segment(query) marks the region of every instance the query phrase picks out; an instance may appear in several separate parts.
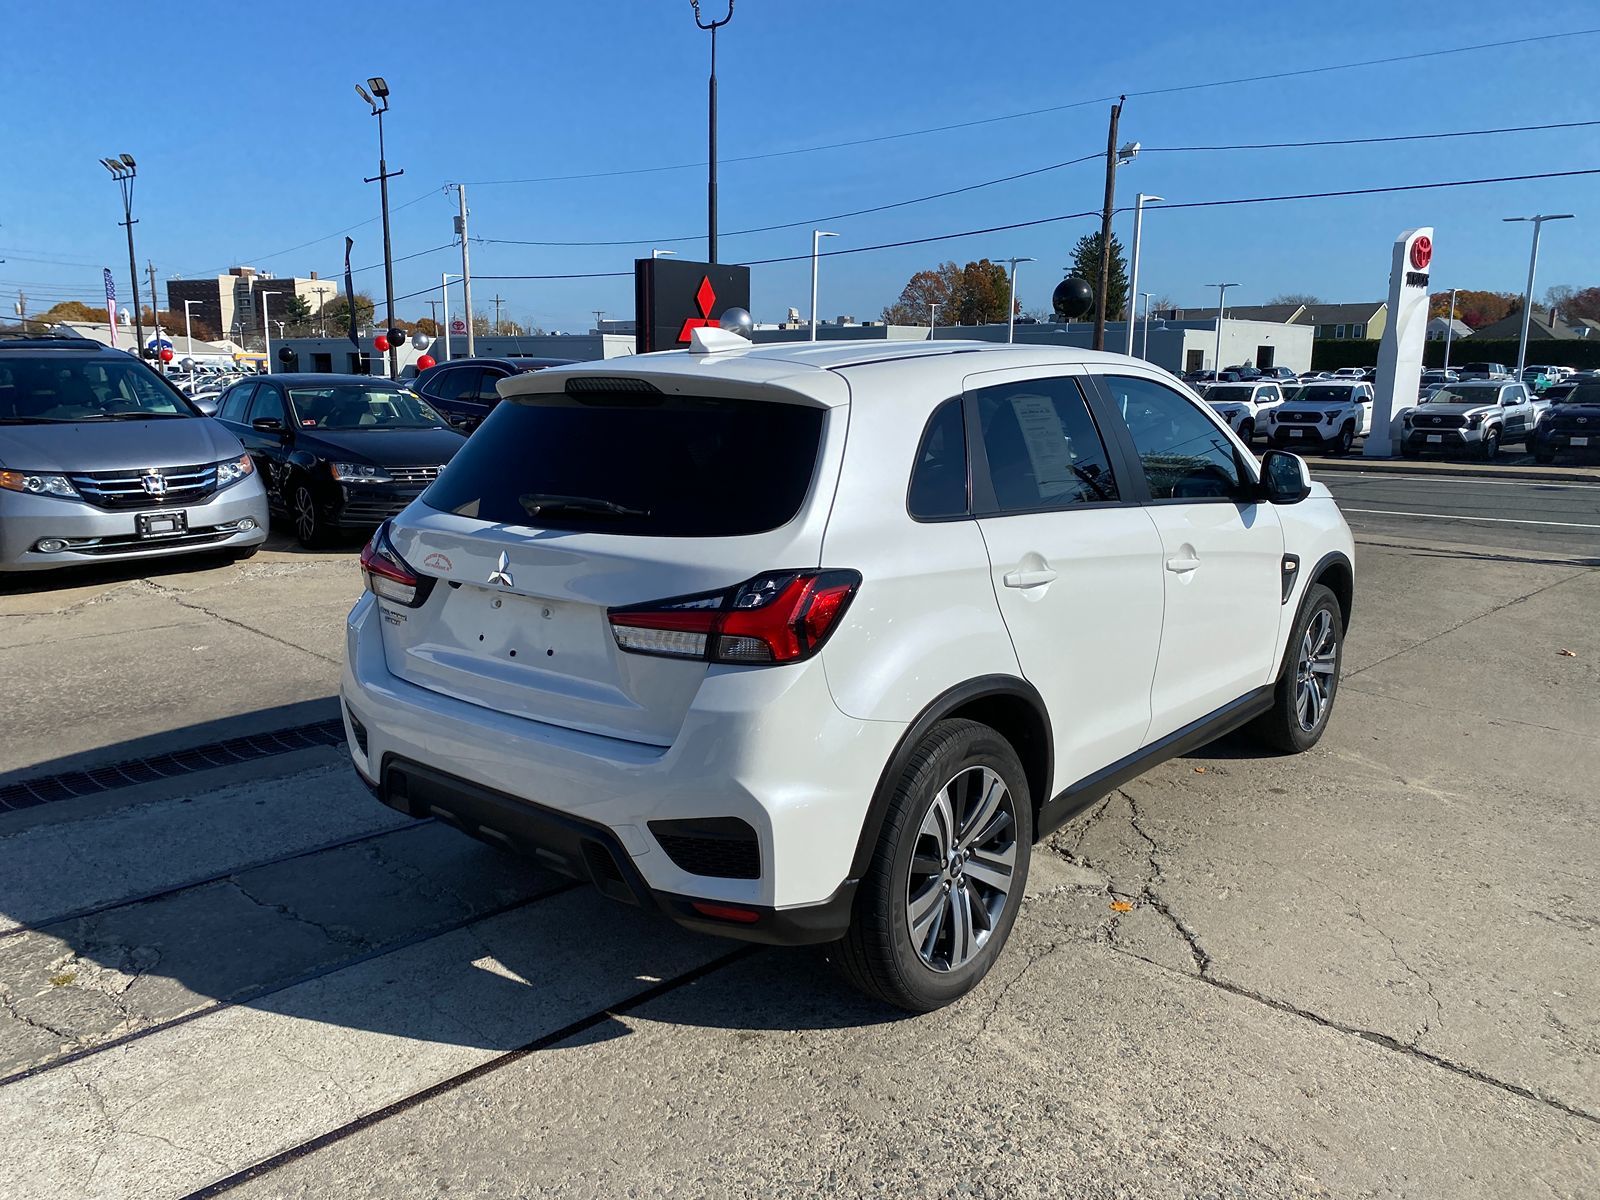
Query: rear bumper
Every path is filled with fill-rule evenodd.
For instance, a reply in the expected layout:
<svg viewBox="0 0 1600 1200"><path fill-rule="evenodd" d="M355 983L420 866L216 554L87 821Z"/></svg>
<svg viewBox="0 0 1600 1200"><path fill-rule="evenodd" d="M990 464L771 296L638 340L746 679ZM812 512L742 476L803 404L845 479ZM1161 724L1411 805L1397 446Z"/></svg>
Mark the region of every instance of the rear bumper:
<svg viewBox="0 0 1600 1200"><path fill-rule="evenodd" d="M32 571L72 565L124 561L206 551L242 548L260 544L267 537L268 515L267 501L259 479L253 475L199 503L147 509L105 509L81 500L0 491L0 571ZM137 520L140 512L182 511L187 519L187 534L141 540ZM65 540L70 548L51 554L34 549L40 540L49 538ZM237 525L248 518L254 528L240 530Z"/></svg>
<svg viewBox="0 0 1600 1200"><path fill-rule="evenodd" d="M582 853L551 822L601 831L629 889L689 924L762 940L827 941L848 917L851 865L873 791L906 726L900 722L858 720L838 711L817 660L781 668L711 668L671 746L653 746L516 717L413 685L388 673L381 636L382 610L367 594L349 615L342 695L352 758L367 784L394 807L472 805L462 825L475 835L508 844L548 864ZM651 833L651 821L692 821L732 817L754 829L759 851L759 877L737 878L694 874L678 865ZM705 920L686 908L693 898L758 910L759 920L748 926ZM445 778L451 799L435 802L428 787L411 786L412 766ZM389 776L397 768L407 777L403 787Z"/></svg>

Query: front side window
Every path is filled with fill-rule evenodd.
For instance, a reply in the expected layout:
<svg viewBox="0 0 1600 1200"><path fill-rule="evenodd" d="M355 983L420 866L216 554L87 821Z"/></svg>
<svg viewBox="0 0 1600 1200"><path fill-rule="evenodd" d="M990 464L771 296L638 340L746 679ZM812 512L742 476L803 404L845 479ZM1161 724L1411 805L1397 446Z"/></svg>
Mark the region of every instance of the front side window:
<svg viewBox="0 0 1600 1200"><path fill-rule="evenodd" d="M1025 512L1117 501L1120 495L1106 449L1077 383L1072 378L1055 378L998 385L973 392L988 472L1000 512Z"/></svg>
<svg viewBox="0 0 1600 1200"><path fill-rule="evenodd" d="M244 424L250 401L257 385L248 381L231 387L225 394L217 414L220 419L238 424Z"/></svg>
<svg viewBox="0 0 1600 1200"><path fill-rule="evenodd" d="M964 516L968 511L968 484L967 455L962 404L959 398L943 403L929 421L914 462L908 495L908 510L913 518L930 519Z"/></svg>
<svg viewBox="0 0 1600 1200"><path fill-rule="evenodd" d="M1146 379L1112 375L1101 380L1127 424L1154 500L1233 499L1242 492L1242 477L1232 443L1221 429L1184 396L1165 386Z"/></svg>

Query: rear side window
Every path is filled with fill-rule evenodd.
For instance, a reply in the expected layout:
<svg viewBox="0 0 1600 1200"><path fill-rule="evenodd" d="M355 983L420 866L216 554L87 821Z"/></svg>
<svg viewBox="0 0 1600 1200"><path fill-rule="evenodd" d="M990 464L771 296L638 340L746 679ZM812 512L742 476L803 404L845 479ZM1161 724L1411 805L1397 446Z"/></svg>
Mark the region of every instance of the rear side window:
<svg viewBox="0 0 1600 1200"><path fill-rule="evenodd" d="M283 427L287 428L287 416L281 393L274 386L259 384L249 411L250 422L265 418L278 420Z"/></svg>
<svg viewBox="0 0 1600 1200"><path fill-rule="evenodd" d="M249 402L257 386L253 383L242 383L232 387L226 392L217 414L220 419L239 424L244 424Z"/></svg>
<svg viewBox="0 0 1600 1200"><path fill-rule="evenodd" d="M1232 444L1223 432L1186 397L1156 382L1134 377L1104 376L1102 382L1126 422L1154 500L1233 499L1241 490L1240 470Z"/></svg>
<svg viewBox="0 0 1600 1200"><path fill-rule="evenodd" d="M1040 511L1118 500L1118 490L1107 453L1077 383L1069 377L1023 381L976 390L973 394L991 483L1000 512Z"/></svg>
<svg viewBox="0 0 1600 1200"><path fill-rule="evenodd" d="M933 519L964 516L969 512L967 454L961 400L957 398L946 402L937 409L927 426L914 463L908 496L908 509L912 518Z"/></svg>
<svg viewBox="0 0 1600 1200"><path fill-rule="evenodd" d="M605 392L527 396L499 404L422 499L435 509L488 522L564 530L667 537L740 537L781 527L797 515L815 471L825 412L820 408L766 401Z"/></svg>

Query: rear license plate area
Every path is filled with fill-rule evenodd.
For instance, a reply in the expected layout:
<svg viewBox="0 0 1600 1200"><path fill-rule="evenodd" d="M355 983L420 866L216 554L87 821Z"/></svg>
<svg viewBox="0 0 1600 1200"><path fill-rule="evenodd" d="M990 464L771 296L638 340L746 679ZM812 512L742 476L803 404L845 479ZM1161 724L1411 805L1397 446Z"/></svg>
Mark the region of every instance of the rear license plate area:
<svg viewBox="0 0 1600 1200"><path fill-rule="evenodd" d="M187 532L187 513L183 511L147 513L136 514L136 527L138 535L141 539L155 539L179 536Z"/></svg>

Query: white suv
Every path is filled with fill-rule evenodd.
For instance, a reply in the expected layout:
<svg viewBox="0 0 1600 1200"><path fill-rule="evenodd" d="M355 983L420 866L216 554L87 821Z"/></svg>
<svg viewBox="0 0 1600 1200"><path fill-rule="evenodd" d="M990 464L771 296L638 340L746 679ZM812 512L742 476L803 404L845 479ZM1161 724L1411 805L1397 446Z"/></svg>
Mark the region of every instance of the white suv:
<svg viewBox="0 0 1600 1200"><path fill-rule="evenodd" d="M1329 453L1342 455L1350 451L1355 437L1370 434L1375 390L1369 383L1330 379L1324 382L1311 382L1291 391L1283 402L1267 414L1261 424L1271 447L1319 448Z"/></svg>
<svg viewBox="0 0 1600 1200"><path fill-rule="evenodd" d="M955 342L753 346L721 330L694 331L694 349L545 370L501 381L502 402L427 493L377 533L361 558L369 589L349 615L342 701L355 767L384 803L416 816L431 815L703 931L774 943L837 942L833 959L864 990L911 1010L935 1009L973 988L998 955L1019 909L1034 843L1141 770L1246 724L1279 749L1306 750L1324 733L1334 699L1353 586L1351 535L1334 502L1297 456L1273 452L1260 464L1208 408L1167 374L1135 359L1068 349Z"/></svg>
<svg viewBox="0 0 1600 1200"><path fill-rule="evenodd" d="M1258 428L1264 427L1264 415L1282 403L1283 395L1277 382L1265 383L1228 383L1212 385L1204 389L1203 396L1212 408L1247 445L1252 441Z"/></svg>

